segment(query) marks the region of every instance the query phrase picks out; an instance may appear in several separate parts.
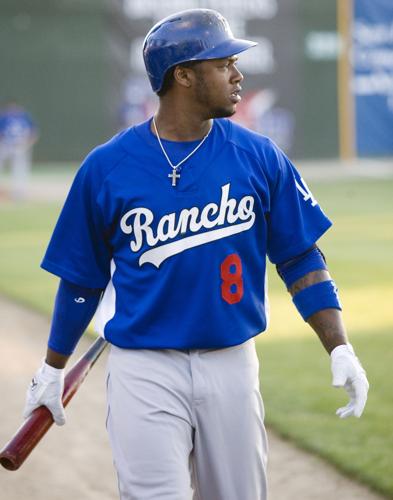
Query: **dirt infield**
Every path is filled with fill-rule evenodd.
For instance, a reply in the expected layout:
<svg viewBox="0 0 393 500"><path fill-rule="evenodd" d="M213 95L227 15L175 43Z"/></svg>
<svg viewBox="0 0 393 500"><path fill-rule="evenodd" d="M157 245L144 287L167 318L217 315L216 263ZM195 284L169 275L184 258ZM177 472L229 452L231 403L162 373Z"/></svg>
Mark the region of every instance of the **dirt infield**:
<svg viewBox="0 0 393 500"><path fill-rule="evenodd" d="M105 428L105 394L104 385L106 353L104 353L67 409L67 424L61 428L53 426L46 436L19 471L10 472L0 468L0 497L5 500L71 500L117 500L117 482ZM25 391L31 377L39 364L44 352L49 324L47 319L0 297L0 380L2 391L0 446L4 445L20 424ZM269 431L270 450L269 479L270 500L332 500L338 498L342 500L382 500L382 498L344 477L322 461L295 448ZM81 341L75 356L86 350L92 340L86 338Z"/></svg>

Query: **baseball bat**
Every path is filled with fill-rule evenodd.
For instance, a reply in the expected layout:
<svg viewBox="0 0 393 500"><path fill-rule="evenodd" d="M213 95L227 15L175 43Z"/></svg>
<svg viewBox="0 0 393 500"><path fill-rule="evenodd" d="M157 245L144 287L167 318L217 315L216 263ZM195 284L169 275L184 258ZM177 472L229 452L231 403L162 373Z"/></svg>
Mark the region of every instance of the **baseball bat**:
<svg viewBox="0 0 393 500"><path fill-rule="evenodd" d="M17 470L23 463L52 425L54 421L50 412L46 407L42 406L35 410L30 417L26 419L11 439L0 452L0 463L5 468L12 471ZM70 370L65 377L62 400L64 407L66 406L77 391L87 375L105 348L108 343L102 338L98 338L91 346L81 357Z"/></svg>

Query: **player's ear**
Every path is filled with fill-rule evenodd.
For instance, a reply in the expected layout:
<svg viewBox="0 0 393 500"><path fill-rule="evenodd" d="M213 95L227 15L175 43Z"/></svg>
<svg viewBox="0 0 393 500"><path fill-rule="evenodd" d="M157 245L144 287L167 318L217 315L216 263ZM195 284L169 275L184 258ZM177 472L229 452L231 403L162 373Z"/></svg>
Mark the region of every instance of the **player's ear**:
<svg viewBox="0 0 393 500"><path fill-rule="evenodd" d="M173 77L176 82L181 86L186 88L190 88L192 84L195 77L193 70L190 68L185 67L180 65L176 66L173 72Z"/></svg>

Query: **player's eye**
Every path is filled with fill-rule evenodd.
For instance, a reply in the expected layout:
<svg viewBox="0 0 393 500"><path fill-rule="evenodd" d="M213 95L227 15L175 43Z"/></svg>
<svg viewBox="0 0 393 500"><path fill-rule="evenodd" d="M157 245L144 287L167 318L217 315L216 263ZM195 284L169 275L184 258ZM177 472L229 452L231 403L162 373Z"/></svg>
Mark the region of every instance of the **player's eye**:
<svg viewBox="0 0 393 500"><path fill-rule="evenodd" d="M233 63L231 61L227 61L219 65L220 68L226 69L230 67Z"/></svg>
<svg viewBox="0 0 393 500"><path fill-rule="evenodd" d="M237 62L238 64L238 60L239 59L236 58L228 60L227 65L227 67L236 67Z"/></svg>

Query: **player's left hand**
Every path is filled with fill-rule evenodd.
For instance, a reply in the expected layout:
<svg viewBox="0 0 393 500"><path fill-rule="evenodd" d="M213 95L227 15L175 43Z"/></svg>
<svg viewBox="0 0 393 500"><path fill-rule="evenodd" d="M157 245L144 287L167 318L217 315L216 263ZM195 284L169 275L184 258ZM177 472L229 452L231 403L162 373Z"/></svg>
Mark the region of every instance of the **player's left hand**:
<svg viewBox="0 0 393 500"><path fill-rule="evenodd" d="M353 347L349 344L345 344L336 347L331 353L331 368L333 376L332 386L337 387L344 387L350 398L349 403L344 407L337 409L336 414L341 418L346 418L350 416L354 416L359 418L362 414L367 400L367 396L369 385L365 372L354 352Z"/></svg>

